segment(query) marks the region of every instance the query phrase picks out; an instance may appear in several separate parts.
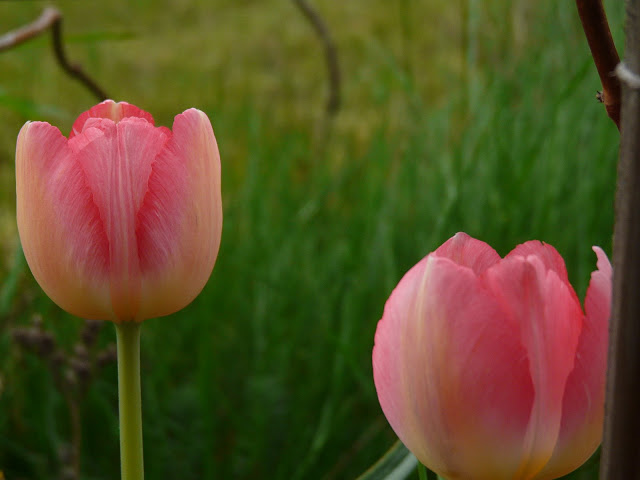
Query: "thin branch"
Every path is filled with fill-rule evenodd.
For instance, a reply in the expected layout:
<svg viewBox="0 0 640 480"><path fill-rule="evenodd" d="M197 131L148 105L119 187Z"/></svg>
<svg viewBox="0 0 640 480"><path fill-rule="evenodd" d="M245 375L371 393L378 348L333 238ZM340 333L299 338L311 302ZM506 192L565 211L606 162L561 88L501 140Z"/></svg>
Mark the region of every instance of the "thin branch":
<svg viewBox="0 0 640 480"><path fill-rule="evenodd" d="M620 60L611 34L604 9L601 0L575 0L582 24L603 88L602 99L608 115L620 130L620 83L614 72L616 67Z"/></svg>
<svg viewBox="0 0 640 480"><path fill-rule="evenodd" d="M48 29L52 24L60 19L61 15L59 11L50 7L49 8L45 8L40 17L33 22L29 24L0 36L0 51L6 50L25 42L30 39L39 35Z"/></svg>
<svg viewBox="0 0 640 480"><path fill-rule="evenodd" d="M63 18L60 11L51 7L44 9L40 17L31 23L0 36L0 52L6 50L16 47L16 46L40 35L51 29L53 48L56 60L62 69L69 75L82 83L86 87L100 100L104 100L110 97L83 71L80 65L70 63L66 56L62 40L62 24Z"/></svg>
<svg viewBox="0 0 640 480"><path fill-rule="evenodd" d="M625 61L615 69L622 86L621 136L615 207L615 223L613 253L613 285L605 411L604 437L601 466L601 479L606 480L628 480L640 478L640 451L638 442L640 426L640 297L638 290L640 281L640 0L627 0Z"/></svg>
<svg viewBox="0 0 640 480"><path fill-rule="evenodd" d="M340 98L341 78L336 47L325 23L317 12L308 4L306 0L294 0L294 4L298 7L314 29L321 41L324 47L329 77L329 95L326 106L327 113L332 114L336 114L340 106Z"/></svg>

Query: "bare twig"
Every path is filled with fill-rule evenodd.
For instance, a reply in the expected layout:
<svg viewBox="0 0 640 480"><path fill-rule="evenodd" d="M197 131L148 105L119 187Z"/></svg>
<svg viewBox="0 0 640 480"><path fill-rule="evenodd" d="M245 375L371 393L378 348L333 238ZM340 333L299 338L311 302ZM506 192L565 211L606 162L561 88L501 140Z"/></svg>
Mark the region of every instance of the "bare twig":
<svg viewBox="0 0 640 480"><path fill-rule="evenodd" d="M603 88L602 97L607 113L614 123L620 129L620 83L614 72L619 60L619 56L612 38L604 9L601 0L576 0L578 10L582 24Z"/></svg>
<svg viewBox="0 0 640 480"><path fill-rule="evenodd" d="M59 342L52 333L44 328L42 318L38 315L34 315L31 327L19 327L12 329L13 340L26 350L34 353L43 360L48 367L56 387L63 397L69 413L70 433L69 441L62 444L58 452L61 470L60 478L74 480L81 478L81 456L82 436L81 413L84 398L99 369L116 361L115 347L112 343L102 350L98 350L97 339L104 322L93 320L86 320L85 325L81 332L72 352L68 352L61 348Z"/></svg>
<svg viewBox="0 0 640 480"><path fill-rule="evenodd" d="M603 452L601 466L601 479L606 480L627 480L640 478L640 459L638 443L640 428L640 296L637 289L640 281L640 0L627 0L625 62L617 67L616 72L622 86L621 137L617 184L613 258L613 291L608 366Z"/></svg>
<svg viewBox="0 0 640 480"><path fill-rule="evenodd" d="M327 113L332 114L336 114L340 106L340 87L341 81L340 76L340 72L336 47L325 23L317 12L308 4L306 0L294 0L294 4L299 8L312 26L320 39L324 47L329 77L329 95L326 106Z"/></svg>
<svg viewBox="0 0 640 480"><path fill-rule="evenodd" d="M51 29L54 53L58 63L65 72L85 85L98 99L104 100L110 97L85 73L79 65L70 63L67 58L64 49L62 41L62 24L63 18L61 12L54 8L49 7L44 9L40 17L33 22L29 24L0 36L0 52L14 47L46 32L46 30Z"/></svg>

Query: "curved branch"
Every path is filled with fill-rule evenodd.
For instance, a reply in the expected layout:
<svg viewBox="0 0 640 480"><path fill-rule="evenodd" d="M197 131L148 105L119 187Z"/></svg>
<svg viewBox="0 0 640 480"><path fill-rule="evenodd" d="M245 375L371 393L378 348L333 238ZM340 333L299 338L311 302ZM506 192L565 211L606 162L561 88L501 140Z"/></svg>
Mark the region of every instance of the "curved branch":
<svg viewBox="0 0 640 480"><path fill-rule="evenodd" d="M620 83L615 73L615 69L620 60L611 34L605 12L601 0L575 0L581 21L603 88L602 96L598 98L604 103L608 115L620 130L621 92Z"/></svg>
<svg viewBox="0 0 640 480"><path fill-rule="evenodd" d="M294 0L294 4L298 7L314 29L321 41L324 47L327 66L329 74L329 96L327 102L326 109L329 114L336 114L340 106L340 86L341 80L336 46L335 45L326 25L318 13L304 0Z"/></svg>
<svg viewBox="0 0 640 480"><path fill-rule="evenodd" d="M55 58L62 69L70 76L79 81L93 93L98 99L103 100L109 98L107 94L83 70L79 65L70 63L66 56L62 40L62 24L63 18L60 11L51 7L44 9L40 17L31 23L0 36L0 52L7 50L38 36L51 29L52 35L52 41Z"/></svg>

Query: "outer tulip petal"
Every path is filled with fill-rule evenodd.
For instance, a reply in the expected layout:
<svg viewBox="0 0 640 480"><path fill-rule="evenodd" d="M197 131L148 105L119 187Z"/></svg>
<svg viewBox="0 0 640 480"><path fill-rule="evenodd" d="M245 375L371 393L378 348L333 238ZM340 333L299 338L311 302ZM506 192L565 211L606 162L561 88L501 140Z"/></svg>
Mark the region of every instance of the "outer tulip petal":
<svg viewBox="0 0 640 480"><path fill-rule="evenodd" d="M519 322L521 330L521 341L525 348L535 392L535 398L528 427L524 436L522 463L513 478L532 479L547 463L551 457L558 438L562 416L562 404L567 378L573 369L579 335L582 327L582 311L571 288L558 275L555 270L548 270L540 257L531 255L527 257L511 256L487 272L488 284L511 317Z"/></svg>
<svg viewBox="0 0 640 480"><path fill-rule="evenodd" d="M457 265L450 260L430 255L406 274L388 300L383 317L378 326L373 355L374 379L383 411L399 437L420 460L446 478L487 480L506 477L517 469L520 462L522 431L526 428L533 399L533 392L524 350L518 341L519 333L516 325L508 319L471 269ZM513 385L511 389L499 388L504 384Z"/></svg>
<svg viewBox="0 0 640 480"><path fill-rule="evenodd" d="M142 280L142 301L138 316L142 319L169 314L184 307L195 298L202 289L212 271L220 244L222 221L222 210L220 180L220 162L217 144L209 119L202 111L191 109L175 117L172 138L167 142L154 163L148 186L149 190L137 218L137 234Z"/></svg>
<svg viewBox="0 0 640 480"><path fill-rule="evenodd" d="M410 434L404 432L406 428L418 427L414 412L405 407L405 403L410 401L409 394L410 382L404 378L409 376L412 370L421 372L422 364L417 365L415 369L405 363L402 341L412 327L411 322L420 320L413 317L415 310L414 305L419 294L418 288L424 273L428 257L425 257L405 274L391 294L385 305L383 315L377 326L372 357L374 380L381 406L391 426L405 444L413 448ZM413 441L418 443L419 449L411 451L425 452L429 448L419 438Z"/></svg>
<svg viewBox="0 0 640 480"><path fill-rule="evenodd" d="M497 252L486 243L473 238L463 232L459 232L437 249L434 253L435 255L445 257L450 259L459 265L469 267L477 274L479 274L501 260Z"/></svg>
<svg viewBox="0 0 640 480"><path fill-rule="evenodd" d="M575 366L568 379L563 404L563 417L557 445L552 458L548 465L538 478L543 479L555 479L576 469L593 453L601 442L604 416L604 404L607 350L608 342L608 322L610 317L612 269L606 254L598 247L593 247L598 259L597 265L598 270L593 272L585 301L586 315L577 350Z"/></svg>
<svg viewBox="0 0 640 480"><path fill-rule="evenodd" d="M67 139L61 135L58 129L44 122L28 122L21 130L17 140L16 161L17 222L25 256L34 276L50 298L64 309L75 315L86 318L114 318L110 305L108 278L108 243L98 209L93 203L91 193L81 168L67 144Z"/></svg>

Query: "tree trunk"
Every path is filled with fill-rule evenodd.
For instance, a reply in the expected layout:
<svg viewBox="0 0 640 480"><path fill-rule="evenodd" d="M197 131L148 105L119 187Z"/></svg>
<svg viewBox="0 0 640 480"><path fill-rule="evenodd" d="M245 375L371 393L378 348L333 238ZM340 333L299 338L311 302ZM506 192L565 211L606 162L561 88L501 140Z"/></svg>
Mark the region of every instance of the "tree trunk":
<svg viewBox="0 0 640 480"><path fill-rule="evenodd" d="M613 299L609 346L605 425L601 473L601 480L629 480L640 479L640 76L640 0L627 0L626 38L625 61L616 70L622 86L621 139L616 198L616 216L614 233L613 264Z"/></svg>

